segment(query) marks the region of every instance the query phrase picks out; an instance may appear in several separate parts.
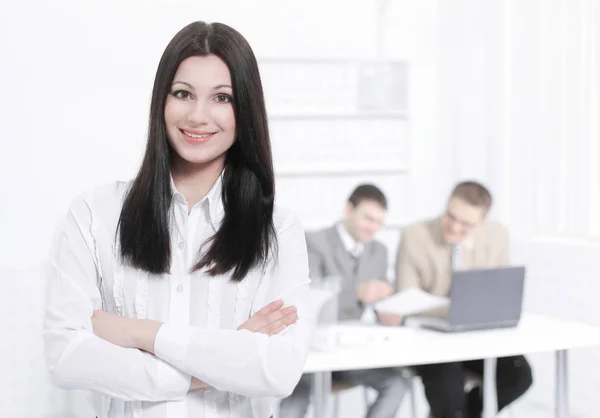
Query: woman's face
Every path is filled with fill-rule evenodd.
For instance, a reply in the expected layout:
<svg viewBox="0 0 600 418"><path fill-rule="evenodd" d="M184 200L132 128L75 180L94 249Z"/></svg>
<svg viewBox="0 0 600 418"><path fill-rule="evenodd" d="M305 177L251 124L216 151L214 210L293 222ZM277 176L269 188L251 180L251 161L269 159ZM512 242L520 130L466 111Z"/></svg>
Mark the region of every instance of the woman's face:
<svg viewBox="0 0 600 418"><path fill-rule="evenodd" d="M165 104L164 113L167 136L170 143L179 158L180 162L204 165L224 164L225 154L235 141L236 133L236 124L233 106L233 91L229 69L221 59L214 55L189 57L181 63L174 77L172 85Z"/></svg>

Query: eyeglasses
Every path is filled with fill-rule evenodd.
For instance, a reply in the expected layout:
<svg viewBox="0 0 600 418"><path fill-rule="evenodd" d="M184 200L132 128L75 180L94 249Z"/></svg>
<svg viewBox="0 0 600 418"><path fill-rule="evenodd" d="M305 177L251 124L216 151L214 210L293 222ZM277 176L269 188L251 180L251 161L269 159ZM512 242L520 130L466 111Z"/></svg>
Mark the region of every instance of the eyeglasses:
<svg viewBox="0 0 600 418"><path fill-rule="evenodd" d="M457 223L463 227L469 229L476 228L477 224L460 219L449 210L446 210L446 215L452 222Z"/></svg>

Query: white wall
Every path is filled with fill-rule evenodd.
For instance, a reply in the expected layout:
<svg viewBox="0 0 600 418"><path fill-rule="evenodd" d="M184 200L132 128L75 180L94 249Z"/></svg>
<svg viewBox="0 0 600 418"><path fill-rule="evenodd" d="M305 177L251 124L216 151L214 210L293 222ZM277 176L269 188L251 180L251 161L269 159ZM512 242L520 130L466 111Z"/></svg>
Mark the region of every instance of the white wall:
<svg viewBox="0 0 600 418"><path fill-rule="evenodd" d="M493 215L509 223L514 233L513 259L528 262L529 270L526 305L527 309L595 323L600 315L597 301L598 241L600 234L600 180L597 129L597 40L598 6L594 0L541 0L489 2L474 0L389 1L382 48L385 57L409 61L409 117L404 135L398 136L410 157L403 187L388 186L392 201L403 207L397 218L407 221L439 213L449 188L459 178L476 177L490 184L497 199ZM50 388L41 367L41 344L34 331L39 330L43 289L42 279L27 272L45 256L55 225L74 195L95 184L132 177L143 149L151 85L158 60L166 43L180 27L192 20L224 21L242 31L259 57L375 57L377 1L220 1L200 5L190 0L141 2L89 1L3 2L0 17L0 143L1 242L0 277L12 286L1 296L0 313L11 320L1 324L0 355L0 384L0 407L9 417L65 417L63 394ZM578 417L595 418L600 402L593 390L598 387L597 350L583 350L572 354L572 406ZM548 416L552 406L551 357L534 356L536 384L516 410L527 416ZM327 188L350 187L347 179L327 179ZM350 395L348 413L359 411L360 395ZM394 230L381 234L393 250L398 237ZM309 197L313 182L298 186L301 194Z"/></svg>
<svg viewBox="0 0 600 418"><path fill-rule="evenodd" d="M337 16L343 2L296 2L283 5L276 1L243 2L228 1L197 6L191 1L119 2L115 1L81 2L60 0L55 2L20 3L12 2L0 18L2 69L4 77L0 88L4 96L12 99L2 101L3 124L1 128L3 164L0 169L4 202L0 227L13 240L0 255L0 265L20 266L42 256L46 250L55 222L62 214L71 199L82 190L98 183L130 178L136 170L144 142L151 86L160 55L173 34L190 21L199 19L224 21L239 29L253 45L257 56L331 56L370 56L374 33L373 28L361 22L364 13L372 13L373 7L347 8L343 20L332 26L329 19ZM36 240L21 233L24 223L36 234Z"/></svg>
<svg viewBox="0 0 600 418"><path fill-rule="evenodd" d="M443 52L440 67L440 102L446 111L437 119L449 145L453 150L451 180L475 176L490 185L496 198L494 215L509 225L513 236L512 260L528 265L526 309L550 315L597 324L600 312L597 301L600 241L598 230L598 199L600 195L598 119L598 61L600 4L596 1L581 0L567 1L563 0L482 2L475 0L460 0L452 2L440 2L440 26L444 32L439 44ZM595 417L599 409L600 401L593 391L598 387L599 349L575 350L571 356L571 405L574 416ZM552 408L553 380L552 355L531 356L534 365L535 385L522 402L549 416Z"/></svg>

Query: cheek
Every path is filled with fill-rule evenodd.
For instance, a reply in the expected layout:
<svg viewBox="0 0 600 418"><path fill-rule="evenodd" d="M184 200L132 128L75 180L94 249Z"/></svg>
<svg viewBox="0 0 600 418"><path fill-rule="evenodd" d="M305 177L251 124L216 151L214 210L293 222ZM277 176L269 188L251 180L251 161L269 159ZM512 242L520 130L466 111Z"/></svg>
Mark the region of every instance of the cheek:
<svg viewBox="0 0 600 418"><path fill-rule="evenodd" d="M447 218L444 218L442 222L443 229L447 231L450 229L450 224Z"/></svg>
<svg viewBox="0 0 600 418"><path fill-rule="evenodd" d="M185 104L175 102L168 99L165 105L164 113L165 123L168 128L174 124L177 124L185 114Z"/></svg>
<svg viewBox="0 0 600 418"><path fill-rule="evenodd" d="M234 116L233 106L220 106L213 110L212 115L213 121L218 125L221 130L226 131L235 131L236 127L235 114Z"/></svg>
<svg viewBox="0 0 600 418"><path fill-rule="evenodd" d="M370 224L368 221L362 220L359 226L361 230L365 233L369 233L371 229Z"/></svg>

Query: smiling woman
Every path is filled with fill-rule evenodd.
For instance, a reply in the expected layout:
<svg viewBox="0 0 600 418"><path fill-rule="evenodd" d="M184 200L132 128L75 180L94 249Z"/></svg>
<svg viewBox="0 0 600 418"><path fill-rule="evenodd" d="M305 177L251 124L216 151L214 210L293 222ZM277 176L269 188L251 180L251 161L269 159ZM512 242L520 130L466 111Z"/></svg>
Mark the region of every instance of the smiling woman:
<svg viewBox="0 0 600 418"><path fill-rule="evenodd" d="M293 389L301 375L308 348L309 322L296 320L303 315L308 295L308 265L303 228L294 213L274 206L274 179L264 99L256 60L250 46L238 32L224 24L195 22L182 29L167 46L159 63L152 95L148 140L143 161L136 177L128 183L115 183L91 189L73 201L54 252L44 330L46 359L53 382L64 389L85 389L94 392L94 407L98 418L134 418L143 413L144 418L227 417L231 416L265 418L273 415L268 397L286 397Z"/></svg>
<svg viewBox="0 0 600 418"><path fill-rule="evenodd" d="M216 55L189 57L181 63L173 81L171 90L165 104L165 123L169 142L176 151L176 163L179 167L188 163L197 164L217 160L213 164L223 165L225 151L231 147L235 139L235 118L232 100L232 91L230 73L226 64Z"/></svg>

